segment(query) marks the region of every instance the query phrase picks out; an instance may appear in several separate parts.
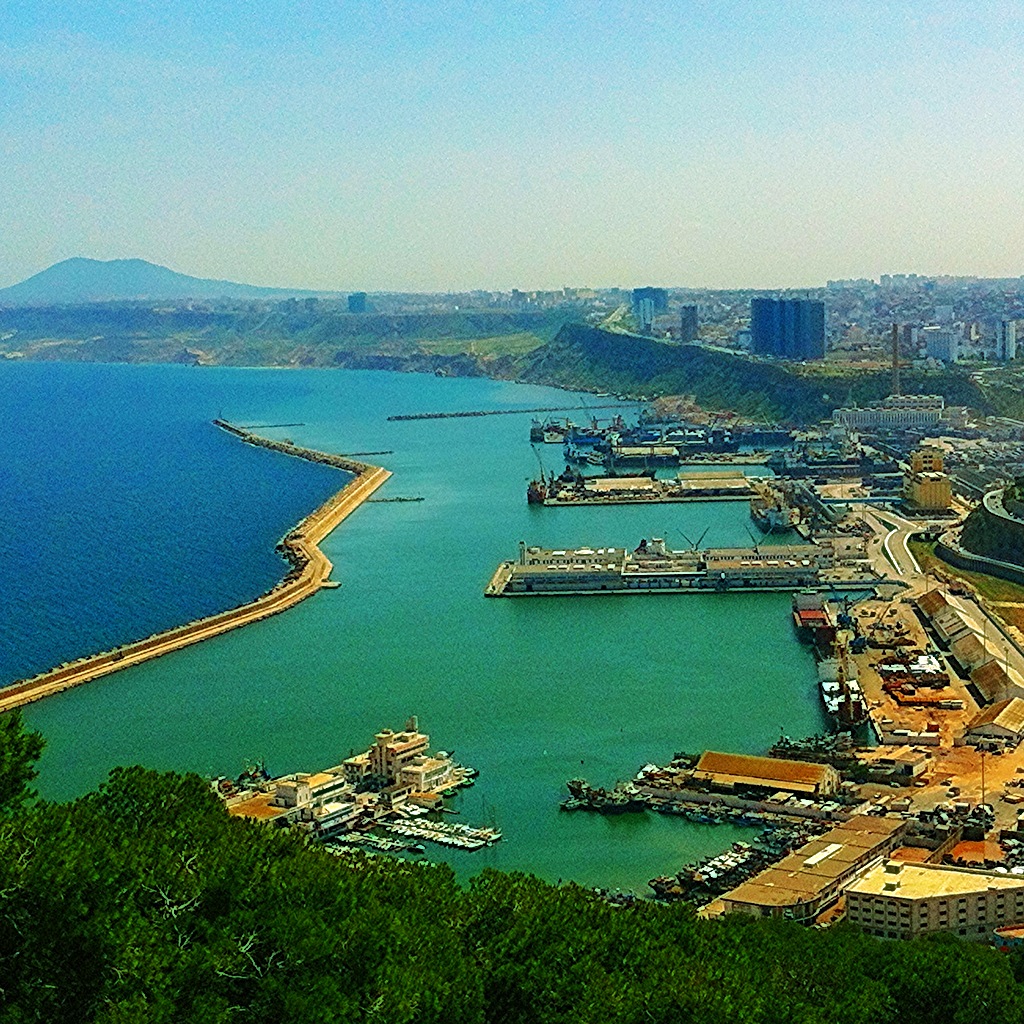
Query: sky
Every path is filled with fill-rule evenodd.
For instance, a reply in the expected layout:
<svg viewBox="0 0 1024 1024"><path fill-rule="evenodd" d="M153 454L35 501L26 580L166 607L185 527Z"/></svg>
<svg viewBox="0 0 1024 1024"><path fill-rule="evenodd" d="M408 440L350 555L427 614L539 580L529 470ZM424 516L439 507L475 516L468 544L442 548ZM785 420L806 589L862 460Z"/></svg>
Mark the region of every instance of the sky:
<svg viewBox="0 0 1024 1024"><path fill-rule="evenodd" d="M5 0L0 6L0 286L12 284L66 257L141 257L188 274L272 286L333 290L406 291L659 285L722 288L811 287L831 279L907 272L1005 277L1024 275L1024 2L857 0L494 1L201 0Z"/></svg>

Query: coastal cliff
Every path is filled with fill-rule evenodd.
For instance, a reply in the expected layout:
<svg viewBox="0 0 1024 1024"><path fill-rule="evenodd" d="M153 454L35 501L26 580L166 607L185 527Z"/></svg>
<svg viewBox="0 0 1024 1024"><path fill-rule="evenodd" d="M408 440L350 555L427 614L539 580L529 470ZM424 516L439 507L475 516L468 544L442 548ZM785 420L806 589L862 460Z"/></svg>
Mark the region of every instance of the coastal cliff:
<svg viewBox="0 0 1024 1024"><path fill-rule="evenodd" d="M767 363L703 346L673 344L654 338L610 331L573 321L573 307L545 310L494 310L392 315L350 315L327 309L315 300L288 300L271 308L161 308L135 303L95 303L87 305L0 309L0 358L84 362L179 363L199 365L375 369L467 377L480 376L636 396L691 393L702 406L795 423L814 423L848 400L863 404L883 398L890 390L889 372L848 367ZM991 412L993 400L965 371L906 372L903 385L908 392L942 394L949 403Z"/></svg>

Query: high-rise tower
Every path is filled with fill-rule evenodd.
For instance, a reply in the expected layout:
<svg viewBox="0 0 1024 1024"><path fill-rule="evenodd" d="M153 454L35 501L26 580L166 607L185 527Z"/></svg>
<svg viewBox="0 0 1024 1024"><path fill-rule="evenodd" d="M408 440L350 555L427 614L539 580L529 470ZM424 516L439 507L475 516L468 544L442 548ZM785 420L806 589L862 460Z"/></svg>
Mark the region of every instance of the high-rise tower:
<svg viewBox="0 0 1024 1024"><path fill-rule="evenodd" d="M801 360L824 358L825 349L824 302L805 299L775 299L759 297L751 300L751 343L754 354Z"/></svg>

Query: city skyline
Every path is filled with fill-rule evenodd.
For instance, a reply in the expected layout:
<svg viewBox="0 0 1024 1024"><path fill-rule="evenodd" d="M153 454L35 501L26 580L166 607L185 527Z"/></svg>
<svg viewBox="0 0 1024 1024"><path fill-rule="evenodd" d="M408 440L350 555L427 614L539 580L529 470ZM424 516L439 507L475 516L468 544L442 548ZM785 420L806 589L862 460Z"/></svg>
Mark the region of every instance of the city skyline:
<svg viewBox="0 0 1024 1024"><path fill-rule="evenodd" d="M0 115L5 174L0 182L0 288L68 257L141 257L189 274L291 288L428 292L485 289L634 286L779 289L823 286L827 280L899 273L1018 278L1024 230L1013 198L1024 188L1024 145L1014 122L1024 89L1007 47L1023 26L1021 5L933 3L814 5L538 3L511 10L491 3L448 4L442 14L426 3L285 4L250 15L177 1L160 5L11 3L0 14L0 84L8 101Z"/></svg>

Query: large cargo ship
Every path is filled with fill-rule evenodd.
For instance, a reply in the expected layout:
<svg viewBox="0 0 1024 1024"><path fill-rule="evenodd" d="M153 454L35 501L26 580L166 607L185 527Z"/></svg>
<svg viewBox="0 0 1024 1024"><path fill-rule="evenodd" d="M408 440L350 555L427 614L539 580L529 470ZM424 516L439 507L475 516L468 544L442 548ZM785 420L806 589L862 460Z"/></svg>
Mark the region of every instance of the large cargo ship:
<svg viewBox="0 0 1024 1024"><path fill-rule="evenodd" d="M768 534L789 532L800 523L800 508L793 502L792 485L785 487L767 480L752 480L751 484L755 492L750 501L750 512L751 518L761 531Z"/></svg>

